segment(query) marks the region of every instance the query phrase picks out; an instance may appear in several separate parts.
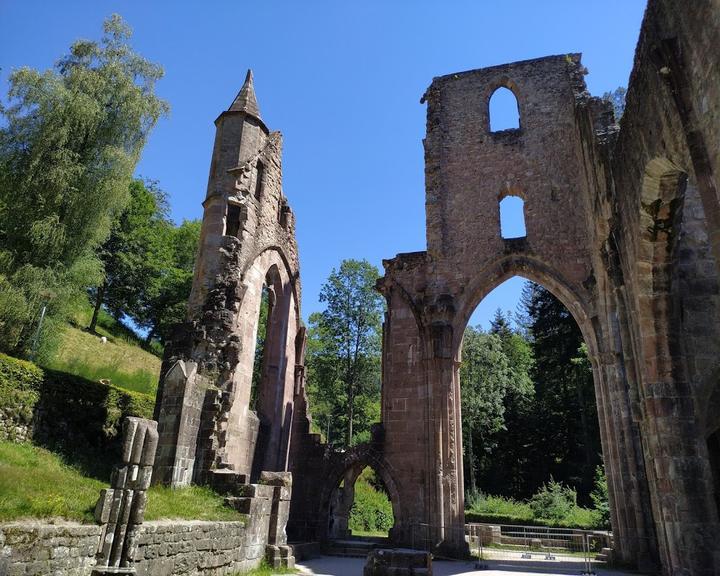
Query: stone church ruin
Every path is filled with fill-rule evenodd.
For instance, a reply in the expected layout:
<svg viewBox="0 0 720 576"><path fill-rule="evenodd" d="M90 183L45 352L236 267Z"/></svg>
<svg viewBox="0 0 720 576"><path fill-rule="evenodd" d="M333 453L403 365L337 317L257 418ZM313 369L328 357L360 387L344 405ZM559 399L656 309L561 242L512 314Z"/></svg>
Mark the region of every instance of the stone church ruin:
<svg viewBox="0 0 720 576"><path fill-rule="evenodd" d="M269 130L261 118L250 74L232 105L218 117L189 316L166 350L156 411L159 437L154 480L177 486L193 483L240 487L258 479L261 472L292 472L293 484L287 531L291 540L325 540L336 533L337 486L351 486L362 469L370 465L387 488L395 518L391 541L403 546L424 545L458 556L465 553L459 365L463 333L474 307L495 287L515 274L544 285L564 303L581 328L592 363L604 459L608 477L616 558L646 571L700 575L720 574L720 355L718 271L720 246L720 4L715 0L696 0L691 6L669 0L650 0L642 27L622 121L616 124L610 104L587 93L580 54L565 54L435 77L421 100L428 107L425 152L427 250L399 255L385 261L385 275L377 286L388 302L383 337L382 415L369 443L334 452L312 433L304 377L305 332L300 319L300 280L294 216L281 187L281 134ZM519 128L491 132L488 102L499 87L511 90L518 102ZM499 205L508 196L524 200L525 237L502 238ZM260 309L264 293L268 304L267 331L256 393L251 390Z"/></svg>

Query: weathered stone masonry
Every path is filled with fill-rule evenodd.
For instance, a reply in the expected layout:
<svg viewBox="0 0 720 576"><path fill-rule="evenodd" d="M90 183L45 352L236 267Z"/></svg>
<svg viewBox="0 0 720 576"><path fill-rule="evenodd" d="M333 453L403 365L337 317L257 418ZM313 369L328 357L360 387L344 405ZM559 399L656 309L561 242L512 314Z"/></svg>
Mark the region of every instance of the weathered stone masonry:
<svg viewBox="0 0 720 576"><path fill-rule="evenodd" d="M168 349L159 394L158 479L178 486L192 481L243 484L263 470L292 470L294 485L289 531L297 538L324 539L346 530L331 515L339 482L351 483L364 465L373 466L389 490L396 521L391 538L404 546L420 542L461 555L465 549L459 368L463 332L473 309L486 294L509 277L519 275L543 284L565 303L582 329L592 362L604 457L609 481L616 558L644 569L675 575L708 575L720 572L720 426L718 266L720 260L720 10L719 0L650 0L643 24L622 122L616 125L610 106L587 93L579 54L566 54L434 78L422 100L428 105L425 151L427 250L388 259L379 288L389 302L383 339L382 421L374 430L372 442L341 453L330 450L311 430L303 377L304 333L299 320L299 269L293 217L280 188L280 135L269 132L260 117L250 77L229 110L219 116L189 318ZM263 284L270 290L271 314L257 411L249 408L257 320ZM498 87L510 88L518 100L520 128L491 133L487 102ZM503 239L499 230L499 202L509 195L524 199L525 238Z"/></svg>
<svg viewBox="0 0 720 576"><path fill-rule="evenodd" d="M387 467L395 470L402 517L397 519L395 535L407 541L407 524L429 523L432 544L462 550L463 497L460 401L458 373L462 335L473 308L492 288L515 274L544 284L569 307L584 334L593 365L604 455L608 473L617 556L623 561L668 574L714 574L720 571L720 526L718 519L719 452L718 319L718 163L720 159L720 73L717 47L720 36L720 5L716 2L693 2L691 9L682 3L658 0L649 2L631 78L626 111L618 130L608 105L587 94L579 55L570 54L449 75L435 79L422 100L427 101L426 174L427 252L399 255L385 264L386 274L380 286L389 303L385 331L382 415L385 437L382 453ZM519 103L520 129L491 133L487 102L501 85L513 91ZM510 194L524 199L527 235L519 240L500 237L498 203Z"/></svg>
<svg viewBox="0 0 720 576"><path fill-rule="evenodd" d="M261 471L287 471L296 381L301 378L304 331L299 322L300 285L298 257L294 231L294 217L281 188L281 135L270 132L261 120L250 71L244 86L228 110L219 116L212 160L193 287L189 305L189 320L178 329L164 359L156 411L160 436L155 479L177 486L195 482L213 482L214 475L232 473L245 482L256 479ZM250 408L251 383L263 285L269 292L270 309L257 410Z"/></svg>

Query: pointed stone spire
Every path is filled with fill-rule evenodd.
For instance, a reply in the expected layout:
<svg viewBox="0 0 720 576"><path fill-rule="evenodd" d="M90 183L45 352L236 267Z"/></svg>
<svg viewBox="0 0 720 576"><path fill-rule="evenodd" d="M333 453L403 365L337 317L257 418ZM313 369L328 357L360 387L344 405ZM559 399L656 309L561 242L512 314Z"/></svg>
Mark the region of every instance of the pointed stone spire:
<svg viewBox="0 0 720 576"><path fill-rule="evenodd" d="M248 69L244 84L228 110L231 111L244 112L258 119L261 119L259 109L254 90L252 69Z"/></svg>

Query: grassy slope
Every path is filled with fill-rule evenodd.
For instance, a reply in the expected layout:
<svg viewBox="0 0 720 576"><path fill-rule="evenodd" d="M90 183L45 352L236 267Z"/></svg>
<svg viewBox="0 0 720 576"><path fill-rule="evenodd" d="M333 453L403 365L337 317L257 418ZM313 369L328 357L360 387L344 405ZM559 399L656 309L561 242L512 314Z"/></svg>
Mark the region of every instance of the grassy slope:
<svg viewBox="0 0 720 576"><path fill-rule="evenodd" d="M76 469L63 463L56 454L29 444L16 444L8 442L0 442L0 521L8 521L23 518L46 518L57 517L84 522L93 522L93 510L101 489L109 487L105 482L84 476ZM153 486L149 492L148 507L145 516L146 520L167 519L220 520L235 521L245 519L243 515L223 505L223 499L209 489L198 487L176 490Z"/></svg>
<svg viewBox="0 0 720 576"><path fill-rule="evenodd" d="M104 345L100 338L72 325L66 326L59 348L51 359L46 362L46 367L81 376L94 381L106 379L116 386L129 390L154 395L157 387L161 362L160 358L140 347L140 341L127 329L119 325L107 314L103 312L97 329L97 333L108 338ZM77 326L85 326L89 323L91 310L83 310L77 314L76 322Z"/></svg>

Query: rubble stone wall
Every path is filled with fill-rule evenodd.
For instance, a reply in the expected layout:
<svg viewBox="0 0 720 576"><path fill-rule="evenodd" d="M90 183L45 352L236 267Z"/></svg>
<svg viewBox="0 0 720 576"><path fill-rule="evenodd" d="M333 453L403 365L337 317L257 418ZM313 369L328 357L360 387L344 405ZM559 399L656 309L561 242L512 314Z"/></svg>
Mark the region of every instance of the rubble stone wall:
<svg viewBox="0 0 720 576"><path fill-rule="evenodd" d="M145 522L140 528L135 559L138 576L222 575L249 569L259 564L265 553L265 544L248 543L248 528L241 522L167 521ZM101 533L101 526L68 523L54 524L23 522L19 523L0 524L0 574L7 576L46 576L50 574L61 574L65 576L88 576L95 564L95 555Z"/></svg>

